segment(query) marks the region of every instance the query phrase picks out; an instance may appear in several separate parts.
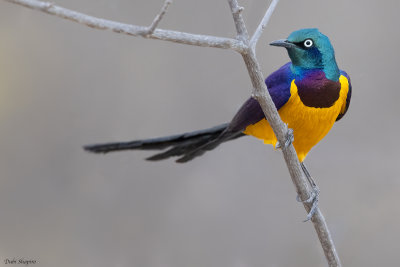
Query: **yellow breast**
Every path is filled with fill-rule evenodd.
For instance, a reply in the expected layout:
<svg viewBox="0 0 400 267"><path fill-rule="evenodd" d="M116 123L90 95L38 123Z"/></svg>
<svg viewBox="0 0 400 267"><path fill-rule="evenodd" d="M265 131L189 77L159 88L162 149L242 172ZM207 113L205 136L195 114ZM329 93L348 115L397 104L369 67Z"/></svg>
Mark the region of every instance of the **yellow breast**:
<svg viewBox="0 0 400 267"><path fill-rule="evenodd" d="M293 144L296 150L300 162L302 162L311 148L317 144L329 131L335 122L341 110L344 110L349 86L347 78L341 75L339 79L341 84L341 88L339 97L331 107L327 108L317 108L305 106L302 102L298 94L298 89L293 79L290 90L291 96L286 104L278 111L283 121L288 124L289 128L293 129L294 136L294 140ZM277 141L276 137L265 118L260 121L247 127L244 132L245 134L250 135L263 140L267 144L271 144L275 146Z"/></svg>

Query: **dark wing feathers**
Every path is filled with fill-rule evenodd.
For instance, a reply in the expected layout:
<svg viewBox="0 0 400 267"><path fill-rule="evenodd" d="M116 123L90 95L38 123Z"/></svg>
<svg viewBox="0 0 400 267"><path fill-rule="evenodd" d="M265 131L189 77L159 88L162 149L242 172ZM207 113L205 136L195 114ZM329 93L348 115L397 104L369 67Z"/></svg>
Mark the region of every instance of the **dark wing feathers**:
<svg viewBox="0 0 400 267"><path fill-rule="evenodd" d="M270 95L275 105L278 110L287 102L290 97L290 87L292 79L292 73L290 69L291 63L287 63L278 70L274 72L267 78L265 82L267 86ZM250 98L245 102L236 114L229 125L228 129L232 131L243 131L248 126L256 123L266 117L265 116L258 102L254 98Z"/></svg>

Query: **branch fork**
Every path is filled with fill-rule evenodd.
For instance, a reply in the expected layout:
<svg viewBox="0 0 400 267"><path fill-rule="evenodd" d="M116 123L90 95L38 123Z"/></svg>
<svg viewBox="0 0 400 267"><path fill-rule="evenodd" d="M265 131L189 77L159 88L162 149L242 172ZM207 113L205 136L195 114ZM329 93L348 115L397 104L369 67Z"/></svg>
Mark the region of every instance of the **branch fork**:
<svg viewBox="0 0 400 267"><path fill-rule="evenodd" d="M152 34L158 25L160 21L161 21L167 10L169 5L172 3L172 0L166 0L159 14L157 14L152 23L148 28L146 35L148 36Z"/></svg>

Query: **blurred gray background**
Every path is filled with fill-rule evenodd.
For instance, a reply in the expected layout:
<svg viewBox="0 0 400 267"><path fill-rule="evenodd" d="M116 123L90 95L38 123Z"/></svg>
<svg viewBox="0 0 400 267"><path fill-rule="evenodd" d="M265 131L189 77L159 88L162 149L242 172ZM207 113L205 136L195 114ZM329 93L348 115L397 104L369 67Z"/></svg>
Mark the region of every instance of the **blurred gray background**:
<svg viewBox="0 0 400 267"><path fill-rule="evenodd" d="M171 160L155 163L143 161L148 152L125 152L102 156L85 153L80 147L84 144L107 141L118 141L160 136L205 128L229 121L250 93L250 81L241 57L232 51L194 47L133 37L97 30L0 0L0 260L19 258L38 260L37 266L116 266L169 267L326 266L324 257L311 223L302 223L307 213L295 199L295 192L281 154L256 139L248 137L224 144L219 148L183 166ZM306 161L321 190L320 207L325 214L344 266L399 266L400 235L399 118L398 48L400 40L398 18L400 1L335 1L319 0L289 1L281 0L256 50L265 76L287 62L288 56L284 50L266 45L271 41L286 37L294 30L306 27L317 27L330 38L335 48L339 66L351 75L353 87L352 102L348 113L309 155ZM175 0L159 28L231 37L236 34L226 0L181 1ZM56 0L57 4L97 16L138 25L149 25L164 1L114 0ZM245 7L244 14L249 31L253 32L270 1L247 0L239 2Z"/></svg>

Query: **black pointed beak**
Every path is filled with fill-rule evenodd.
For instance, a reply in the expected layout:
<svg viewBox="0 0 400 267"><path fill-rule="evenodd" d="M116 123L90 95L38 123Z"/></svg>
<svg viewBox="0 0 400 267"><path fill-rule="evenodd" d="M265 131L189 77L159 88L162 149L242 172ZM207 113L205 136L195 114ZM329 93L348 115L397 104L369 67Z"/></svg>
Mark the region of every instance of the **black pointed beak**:
<svg viewBox="0 0 400 267"><path fill-rule="evenodd" d="M288 48L293 48L297 46L294 43L290 42L286 39L279 39L281 40L277 40L270 43L271 46L276 46Z"/></svg>

